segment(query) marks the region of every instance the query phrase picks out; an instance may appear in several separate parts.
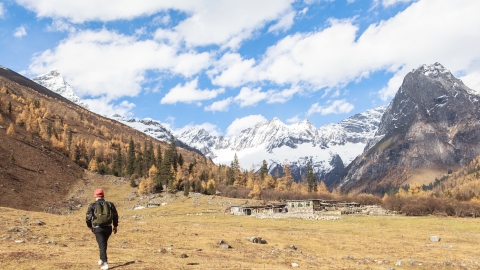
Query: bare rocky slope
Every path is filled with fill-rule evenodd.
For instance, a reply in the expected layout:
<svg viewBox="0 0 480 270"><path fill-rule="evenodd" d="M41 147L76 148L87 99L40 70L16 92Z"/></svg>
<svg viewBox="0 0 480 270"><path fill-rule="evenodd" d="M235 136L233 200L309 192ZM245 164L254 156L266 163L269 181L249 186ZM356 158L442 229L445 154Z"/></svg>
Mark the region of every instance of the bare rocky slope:
<svg viewBox="0 0 480 270"><path fill-rule="evenodd" d="M384 193L393 187L401 185L406 182L422 169L435 170L445 174L449 171L468 164L472 160L480 155L480 96L466 86L439 63L431 65L423 65L406 75L402 85L383 116L375 137L367 145L365 152L354 160L343 172L340 179L335 182L335 186L345 190L360 192Z"/></svg>

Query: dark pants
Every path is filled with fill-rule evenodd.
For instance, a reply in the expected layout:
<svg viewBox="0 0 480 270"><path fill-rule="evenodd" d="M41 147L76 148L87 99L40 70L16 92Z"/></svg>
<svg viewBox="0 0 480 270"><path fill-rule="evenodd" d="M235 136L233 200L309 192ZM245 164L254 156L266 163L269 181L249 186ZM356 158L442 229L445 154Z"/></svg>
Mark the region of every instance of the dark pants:
<svg viewBox="0 0 480 270"><path fill-rule="evenodd" d="M107 245L108 239L112 232L112 227L110 226L107 226L103 227L97 227L94 229L94 233L99 247L100 254L100 258L103 262L107 262Z"/></svg>

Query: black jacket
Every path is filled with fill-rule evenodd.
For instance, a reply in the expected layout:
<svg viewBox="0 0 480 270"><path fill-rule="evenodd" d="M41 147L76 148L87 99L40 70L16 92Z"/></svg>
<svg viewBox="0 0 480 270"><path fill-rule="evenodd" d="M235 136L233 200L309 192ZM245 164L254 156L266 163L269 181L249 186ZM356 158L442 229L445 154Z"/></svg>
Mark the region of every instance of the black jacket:
<svg viewBox="0 0 480 270"><path fill-rule="evenodd" d="M92 228L92 218L93 218L96 206L97 203L102 202L106 202L104 199L100 199L95 202L89 205L86 215L86 223L89 228ZM112 222L114 227L117 227L118 225L118 214L114 204L110 202L108 202L107 203L111 208L111 210L113 214L113 218Z"/></svg>

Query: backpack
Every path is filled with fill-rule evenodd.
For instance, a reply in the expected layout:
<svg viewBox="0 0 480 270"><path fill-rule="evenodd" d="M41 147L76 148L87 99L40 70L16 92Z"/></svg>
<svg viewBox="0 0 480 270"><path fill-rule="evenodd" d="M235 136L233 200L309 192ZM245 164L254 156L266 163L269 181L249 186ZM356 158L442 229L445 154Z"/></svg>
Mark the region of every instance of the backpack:
<svg viewBox="0 0 480 270"><path fill-rule="evenodd" d="M94 214L93 223L97 226L102 226L109 225L112 223L113 217L113 213L111 207L109 203L105 201L101 201L103 202L97 202L95 207Z"/></svg>

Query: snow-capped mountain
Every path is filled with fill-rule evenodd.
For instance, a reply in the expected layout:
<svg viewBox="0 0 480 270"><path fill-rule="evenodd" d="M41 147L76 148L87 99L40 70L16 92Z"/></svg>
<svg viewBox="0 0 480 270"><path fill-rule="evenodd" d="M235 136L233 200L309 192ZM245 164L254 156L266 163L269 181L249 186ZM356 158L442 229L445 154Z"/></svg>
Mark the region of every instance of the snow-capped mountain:
<svg viewBox="0 0 480 270"><path fill-rule="evenodd" d="M184 143L184 142L178 139L169 128L165 127L160 121L154 120L150 118L141 119L135 118L130 118L124 117L116 114L107 118L117 121L131 127L152 137L159 140L164 141L169 141L171 137L173 137L177 146L196 152L201 154L201 151Z"/></svg>
<svg viewBox="0 0 480 270"><path fill-rule="evenodd" d="M362 153L368 141L373 138L386 107L379 107L353 116L336 124L329 124L318 129L307 120L291 125L286 125L277 118L262 123L258 123L255 127L244 130L237 135L229 138L213 136L200 127L195 127L180 134L178 138L187 144L198 149L216 163L225 164L230 164L236 154L242 167L258 169L264 159L270 166L270 172L280 170L281 165L288 161L295 177L298 181L308 161L312 164L317 175L328 184L332 182L342 169Z"/></svg>
<svg viewBox="0 0 480 270"><path fill-rule="evenodd" d="M435 179L431 175L440 175L447 174L449 170L465 165L480 155L480 95L466 86L449 71L439 63L429 65L423 65L409 73L405 77L402 84L384 114L379 125L374 140L368 143L367 150L362 155L355 159L344 173L335 186L358 192L372 192L383 194L393 187L404 185L406 181L422 181L426 184Z"/></svg>
<svg viewBox="0 0 480 270"><path fill-rule="evenodd" d="M53 70L45 74L34 77L32 80L33 81L62 96L73 102L78 105L86 109L89 109L88 105L80 98L75 94L71 86L66 82L61 74L57 70Z"/></svg>

